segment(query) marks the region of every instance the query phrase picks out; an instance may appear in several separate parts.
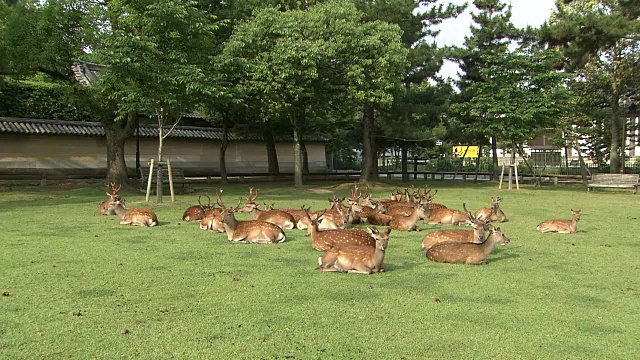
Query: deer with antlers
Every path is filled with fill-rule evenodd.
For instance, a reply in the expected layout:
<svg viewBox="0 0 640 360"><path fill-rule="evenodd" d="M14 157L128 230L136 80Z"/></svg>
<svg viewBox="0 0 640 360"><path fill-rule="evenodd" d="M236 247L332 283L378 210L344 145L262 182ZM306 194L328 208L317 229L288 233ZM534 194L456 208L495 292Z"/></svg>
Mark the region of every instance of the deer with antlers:
<svg viewBox="0 0 640 360"><path fill-rule="evenodd" d="M201 202L201 194L198 198L198 205L192 206L186 209L182 217L184 221L190 222L201 221L205 217L206 211L215 208L211 206L211 200L209 196L205 195L208 199L208 205L204 206Z"/></svg>
<svg viewBox="0 0 640 360"><path fill-rule="evenodd" d="M368 246L348 246L344 245L334 247L329 250L322 256L318 258L319 265L316 269L324 271L356 273L361 274L368 274L384 271L383 261L388 242L388 235L392 229L388 228L376 237L374 247Z"/></svg>
<svg viewBox="0 0 640 360"><path fill-rule="evenodd" d="M430 214L427 219L426 223L432 225L471 225L470 216L471 213L466 209L466 204L463 203L463 207L464 211L455 210L446 208L438 209L432 209Z"/></svg>
<svg viewBox="0 0 640 360"><path fill-rule="evenodd" d="M150 210L138 208L127 210L122 200L119 200L111 203L107 207L107 211L112 211L121 218L120 225L133 225L137 226L150 227L158 225L158 219L156 214Z"/></svg>
<svg viewBox="0 0 640 360"><path fill-rule="evenodd" d="M430 233L423 239L421 251L425 252L433 246L440 243L451 242L467 242L480 243L484 242L485 234L489 228L490 218L479 218L469 214L470 219L474 230L461 230L457 229L445 230L438 230Z"/></svg>
<svg viewBox="0 0 640 360"><path fill-rule="evenodd" d="M499 228L489 225L489 233L486 240L482 243L460 242L450 242L437 244L428 249L426 253L427 258L433 261L449 263L460 263L478 265L483 264L487 264L487 256L492 253L496 245L507 245L510 241L502 232Z"/></svg>
<svg viewBox="0 0 640 360"><path fill-rule="evenodd" d="M375 228L370 228L366 231L359 229L341 229L320 231L317 225L323 221L322 214L309 214L308 209L303 208L310 223L307 229L307 235L311 236L313 248L319 251L326 251L334 247L343 245L358 246L375 246L376 237L384 236L385 232L381 233ZM388 231L386 235L388 238Z"/></svg>
<svg viewBox="0 0 640 360"><path fill-rule="evenodd" d="M110 189L110 193L106 191L106 195L110 198L99 205L99 213L102 215L117 215L113 210L108 210L109 204L118 201L125 201L117 192L121 189L121 185L116 187L115 183L111 183L109 184L105 184L106 187Z"/></svg>
<svg viewBox="0 0 640 360"><path fill-rule="evenodd" d="M490 222L506 222L507 218L504 212L499 208L499 204L502 202L502 198L498 197L494 198L492 196L492 204L491 208L482 208L478 209L475 213L475 218L479 217L486 218L490 217Z"/></svg>
<svg viewBox="0 0 640 360"><path fill-rule="evenodd" d="M544 233L548 232L567 233L577 233L577 225L581 215L581 211L571 209L572 216L573 216L572 220L550 220L544 221L537 226L537 231Z"/></svg>
<svg viewBox="0 0 640 360"><path fill-rule="evenodd" d="M237 211L241 213L249 213L254 220L266 221L274 224L285 230L293 229L295 225L295 220L293 216L286 212L278 210L261 210L259 204L255 203L260 191L256 189L254 196L254 187L249 187L249 195L246 199L245 204Z"/></svg>
<svg viewBox="0 0 640 360"><path fill-rule="evenodd" d="M217 192L218 202L222 209L222 223L225 229L229 241L233 243L256 243L260 244L271 243L280 243L285 241L285 233L280 227L272 223L260 220L239 221L234 217L234 213L240 208L242 200L241 198L236 207L230 209L225 206L222 200L219 192Z"/></svg>

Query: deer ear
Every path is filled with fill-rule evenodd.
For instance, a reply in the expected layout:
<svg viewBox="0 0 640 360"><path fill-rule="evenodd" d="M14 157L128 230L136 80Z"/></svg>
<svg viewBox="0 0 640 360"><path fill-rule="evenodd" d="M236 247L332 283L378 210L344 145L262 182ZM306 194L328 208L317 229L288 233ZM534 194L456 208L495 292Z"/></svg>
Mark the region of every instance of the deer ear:
<svg viewBox="0 0 640 360"><path fill-rule="evenodd" d="M387 235L390 234L392 229L390 228L392 227L388 227L385 231L385 232Z"/></svg>

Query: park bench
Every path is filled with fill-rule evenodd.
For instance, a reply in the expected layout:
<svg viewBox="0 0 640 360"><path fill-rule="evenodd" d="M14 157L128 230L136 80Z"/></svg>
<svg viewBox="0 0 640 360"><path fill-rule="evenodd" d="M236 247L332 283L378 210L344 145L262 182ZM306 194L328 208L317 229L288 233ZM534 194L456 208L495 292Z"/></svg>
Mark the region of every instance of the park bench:
<svg viewBox="0 0 640 360"><path fill-rule="evenodd" d="M593 188L633 188L633 193L636 195L639 184L639 174L593 174L591 180L587 183L587 191L593 191Z"/></svg>

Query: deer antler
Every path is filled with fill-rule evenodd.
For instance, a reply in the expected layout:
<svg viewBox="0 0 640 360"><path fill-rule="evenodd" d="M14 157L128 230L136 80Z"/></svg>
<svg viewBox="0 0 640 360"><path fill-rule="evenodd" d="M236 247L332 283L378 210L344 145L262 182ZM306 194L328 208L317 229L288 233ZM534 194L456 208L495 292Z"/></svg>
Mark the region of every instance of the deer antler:
<svg viewBox="0 0 640 360"><path fill-rule="evenodd" d="M208 203L207 208L211 209L212 208L211 205L211 199L209 195L205 195L208 199Z"/></svg>
<svg viewBox="0 0 640 360"><path fill-rule="evenodd" d="M217 202L220 207L224 210L226 210L226 206L223 203L222 198L221 200L221 195L223 191L221 188L219 191L216 191L217 198Z"/></svg>
<svg viewBox="0 0 640 360"><path fill-rule="evenodd" d="M246 199L246 202L249 203L254 203L256 199L258 196L258 189L256 189L256 193L254 197L253 194L254 189L255 188L251 187L249 189L249 195Z"/></svg>

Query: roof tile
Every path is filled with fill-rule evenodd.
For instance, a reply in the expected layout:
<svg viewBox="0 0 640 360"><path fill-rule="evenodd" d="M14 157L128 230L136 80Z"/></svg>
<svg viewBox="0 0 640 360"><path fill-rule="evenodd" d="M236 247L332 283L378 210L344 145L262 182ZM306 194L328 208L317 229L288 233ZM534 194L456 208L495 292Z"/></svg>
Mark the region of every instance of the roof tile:
<svg viewBox="0 0 640 360"><path fill-rule="evenodd" d="M97 122L79 122L52 120L16 118L0 117L0 132L6 133L23 134L35 134L95 136L105 136L105 131L101 124ZM168 138L176 138L222 140L222 129L206 127L184 126L177 126ZM263 141L262 134L250 133L236 133L230 132L228 135L230 141ZM158 137L158 128L151 126L140 126L140 137ZM304 136L305 141L310 141L327 142L329 138L321 134L308 134ZM275 141L292 141L292 136L275 135Z"/></svg>

